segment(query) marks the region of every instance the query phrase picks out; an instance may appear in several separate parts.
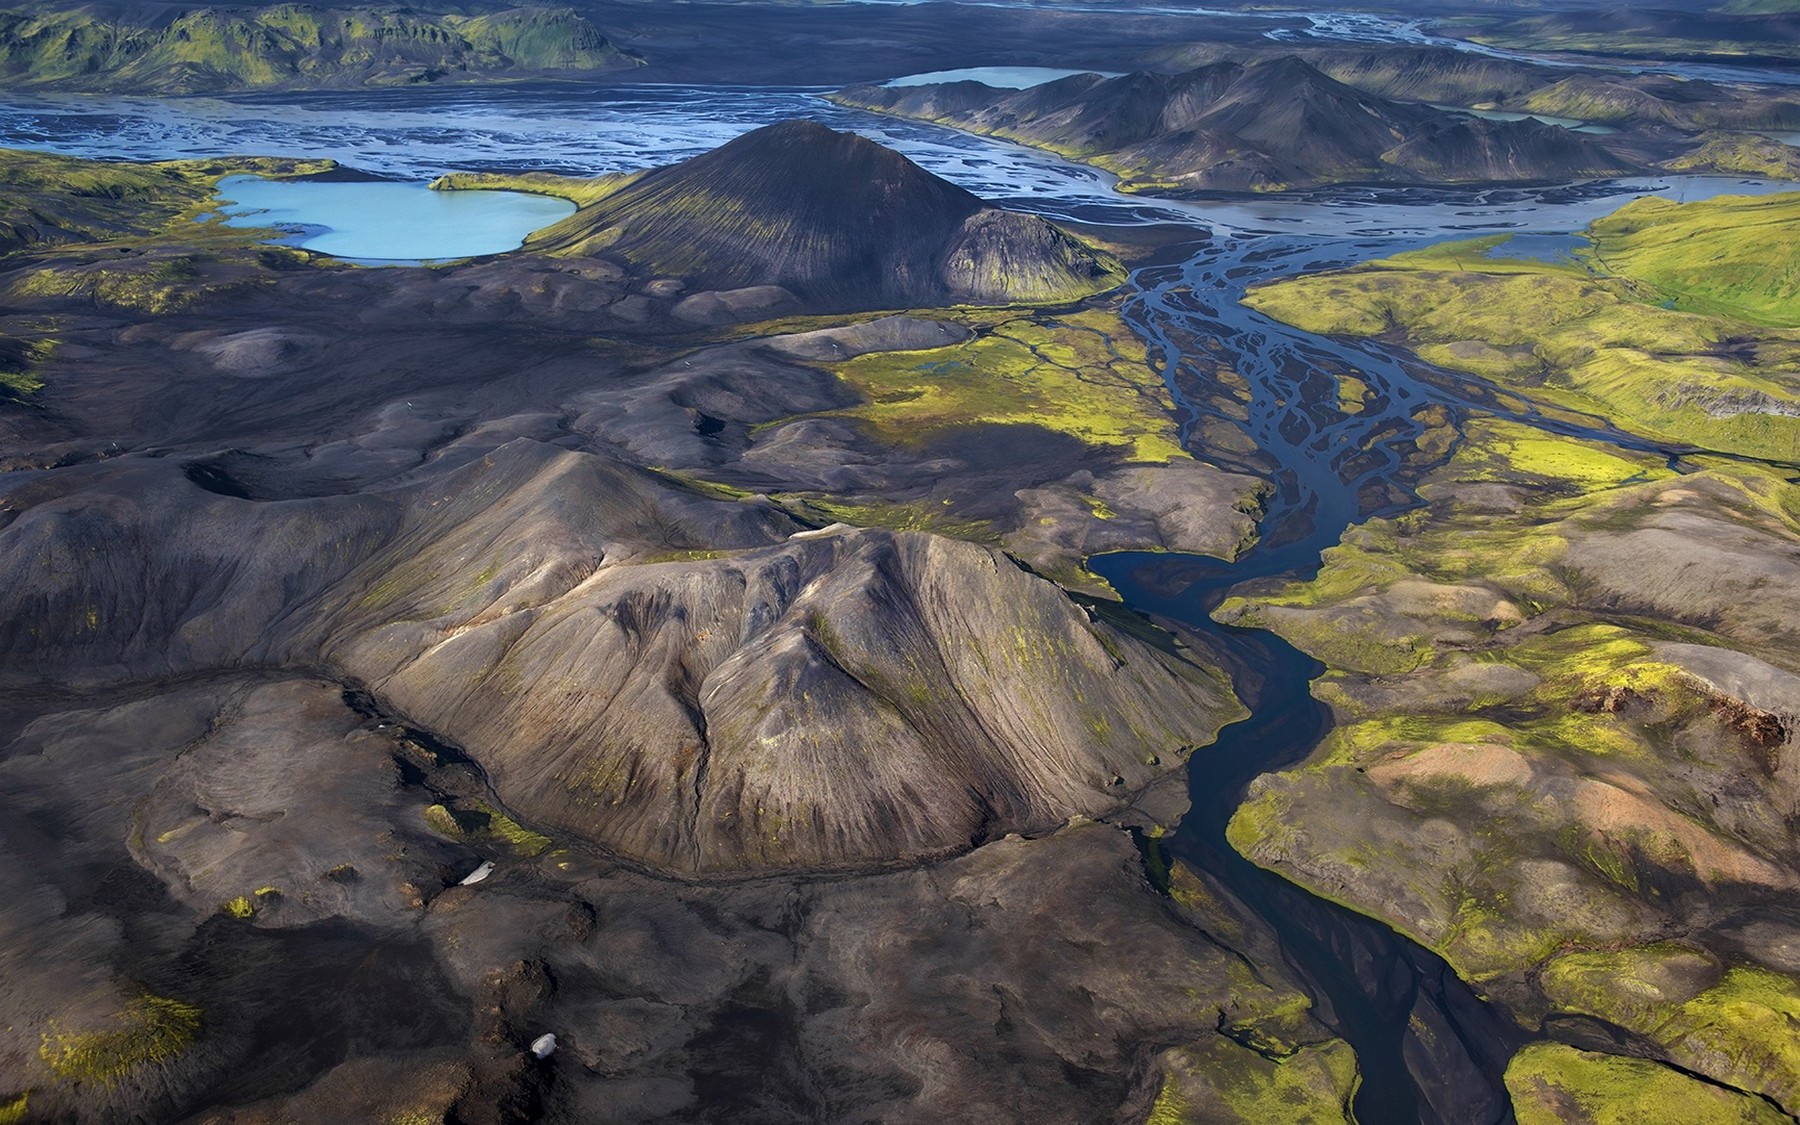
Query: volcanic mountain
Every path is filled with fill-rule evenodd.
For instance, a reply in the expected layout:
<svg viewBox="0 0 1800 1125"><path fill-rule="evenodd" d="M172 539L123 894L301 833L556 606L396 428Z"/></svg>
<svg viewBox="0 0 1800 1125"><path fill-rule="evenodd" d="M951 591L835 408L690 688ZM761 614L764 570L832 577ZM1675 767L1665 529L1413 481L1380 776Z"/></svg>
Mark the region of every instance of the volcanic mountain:
<svg viewBox="0 0 1800 1125"><path fill-rule="evenodd" d="M808 121L789 121L756 130L704 155L626 181L531 241L530 248L568 255L615 258L635 271L680 278L693 288L709 291L779 285L812 304L867 307L1052 300L1079 297L1110 287L1122 276L1118 263L1038 217L1000 210L870 140Z"/></svg>
<svg viewBox="0 0 1800 1125"><path fill-rule="evenodd" d="M1123 176L1125 189L1190 188L1267 191L1297 189L1342 182L1520 182L1619 174L1631 166L1587 136L1535 121L1499 122L1378 97L1334 80L1299 58L1288 56L1244 63L1224 60L1177 75L1137 73L1109 79L1089 73L1021 91L1000 91L975 83L901 88L856 86L833 96L843 104L951 125L1032 144L1104 166Z"/></svg>

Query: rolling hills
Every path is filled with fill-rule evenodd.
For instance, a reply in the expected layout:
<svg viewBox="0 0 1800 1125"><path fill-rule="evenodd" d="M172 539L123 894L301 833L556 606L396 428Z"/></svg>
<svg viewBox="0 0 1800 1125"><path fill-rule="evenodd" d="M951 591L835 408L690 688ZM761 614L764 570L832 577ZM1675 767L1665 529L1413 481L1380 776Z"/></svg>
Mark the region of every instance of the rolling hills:
<svg viewBox="0 0 1800 1125"><path fill-rule="evenodd" d="M729 290L776 285L811 303L864 307L1069 300L1111 287L1124 277L1117 262L1038 217L1002 211L865 138L803 120L759 128L699 157L624 180L598 193L579 184L543 187L586 203L571 217L532 236L528 248L562 257L607 257L638 271L680 278L692 289ZM464 175L446 185L478 187L489 181Z"/></svg>
<svg viewBox="0 0 1800 1125"><path fill-rule="evenodd" d="M832 95L838 103L930 121L1035 145L1104 167L1120 175L1125 190L1184 189L1284 191L1348 182L1508 182L1543 181L1621 174L1634 166L1590 137L1535 121L1492 121L1378 97L1339 82L1296 56L1221 61L1176 75L1136 73L1111 79L1082 74L1023 91L994 90L975 83L900 88L860 86Z"/></svg>
<svg viewBox="0 0 1800 1125"><path fill-rule="evenodd" d="M0 11L0 79L15 88L178 94L235 90L378 86L592 73L640 65L641 60L616 48L600 30L572 9L540 7L503 8L475 15L434 14L404 7L283 4L256 8L193 8L162 19L108 18L86 9Z"/></svg>

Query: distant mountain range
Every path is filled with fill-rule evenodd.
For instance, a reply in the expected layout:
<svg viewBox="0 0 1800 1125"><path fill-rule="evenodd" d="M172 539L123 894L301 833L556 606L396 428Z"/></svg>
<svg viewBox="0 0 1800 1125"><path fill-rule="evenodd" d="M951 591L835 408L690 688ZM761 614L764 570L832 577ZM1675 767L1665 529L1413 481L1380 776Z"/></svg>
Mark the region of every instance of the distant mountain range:
<svg viewBox="0 0 1800 1125"><path fill-rule="evenodd" d="M1529 182L1622 174L1635 166L1591 137L1537 121L1495 121L1372 95L1331 78L1300 58L1285 56L1248 62L1220 61L1176 75L1138 73L1112 78L1087 73L1025 90L999 90L973 82L907 87L858 86L832 96L837 103L944 124L1042 147L1116 171L1131 189L1293 190L1345 182Z"/></svg>
<svg viewBox="0 0 1800 1125"><path fill-rule="evenodd" d="M0 13L0 80L15 88L39 87L99 92L190 93L253 89L377 86L591 73L641 65L641 60L613 45L597 27L572 9L539 7L504 8L472 16L428 13L402 6L321 6L282 4L257 8L197 8L156 19L108 18L86 9L47 11L39 5Z"/></svg>

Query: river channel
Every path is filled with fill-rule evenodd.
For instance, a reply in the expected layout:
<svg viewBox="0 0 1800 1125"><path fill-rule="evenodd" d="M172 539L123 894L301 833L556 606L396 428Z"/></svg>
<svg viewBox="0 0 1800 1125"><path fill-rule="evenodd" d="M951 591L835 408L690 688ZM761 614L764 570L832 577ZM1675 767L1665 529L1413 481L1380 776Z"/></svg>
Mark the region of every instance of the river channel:
<svg viewBox="0 0 1800 1125"><path fill-rule="evenodd" d="M1124 313L1148 342L1191 436L1217 424L1238 425L1259 450L1250 465L1276 482L1258 545L1232 564L1190 556L1122 553L1092 560L1132 607L1204 633L1224 652L1252 714L1195 757L1190 768L1191 812L1163 846L1174 857L1213 873L1277 930L1290 963L1321 1000L1321 1010L1356 1049L1364 1077L1355 1108L1366 1122L1503 1122L1512 1117L1498 1078L1521 1035L1428 952L1381 925L1310 894L1239 857L1225 842L1224 827L1253 777L1304 760L1329 727L1329 715L1307 692L1316 664L1272 635L1217 627L1208 615L1229 587L1251 579L1309 574L1351 523L1407 505L1399 448L1419 433L1416 410L1435 403L1457 420L1484 411L1646 449L1598 420L1539 415L1529 404L1448 378L1373 343L1331 341L1280 325L1238 303L1248 286L1484 232L1566 236L1634 197L1649 193L1692 199L1721 193L1782 190L1778 184L1691 177L1510 190L1345 189L1296 198L1158 200L1120 196L1104 173L1019 146L835 107L803 88L613 87L599 90L512 87L500 89L176 100L9 98L0 103L0 143L102 158L166 158L250 152L336 159L361 170L415 184L454 169L610 172L684 158L762 124L802 115L867 134L991 200L1058 219L1105 225L1182 224L1192 232L1131 278ZM1249 385L1248 419L1225 419L1210 403L1211 371L1234 370ZM1361 414L1337 410L1336 378L1352 372L1370 388Z"/></svg>

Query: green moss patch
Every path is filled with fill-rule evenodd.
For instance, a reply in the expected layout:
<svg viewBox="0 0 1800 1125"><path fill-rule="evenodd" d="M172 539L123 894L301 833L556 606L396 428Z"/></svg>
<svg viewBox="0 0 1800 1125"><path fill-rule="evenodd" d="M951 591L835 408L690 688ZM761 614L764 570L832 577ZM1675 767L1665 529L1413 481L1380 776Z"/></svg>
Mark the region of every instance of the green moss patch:
<svg viewBox="0 0 1800 1125"><path fill-rule="evenodd" d="M569 200L580 206L586 206L606 198L641 178L642 172L609 175L591 178L563 176L540 172L514 173L458 172L443 175L432 181L430 188L443 191L484 190L504 190L552 196Z"/></svg>
<svg viewBox="0 0 1800 1125"><path fill-rule="evenodd" d="M1681 1122L1685 1125L1777 1125L1790 1119L1759 1099L1702 1082L1655 1061L1594 1053L1555 1043L1534 1043L1519 1051L1504 1075L1519 1125L1639 1125L1651 1121Z"/></svg>
<svg viewBox="0 0 1800 1125"><path fill-rule="evenodd" d="M1284 1057L1270 1058L1223 1036L1164 1054L1165 1078L1147 1121L1152 1125L1192 1125L1199 1122L1240 1122L1251 1125L1279 1122L1288 1125L1339 1125L1353 1120L1348 1108L1359 1080L1356 1059L1349 1045L1338 1039L1302 1048Z"/></svg>
<svg viewBox="0 0 1800 1125"><path fill-rule="evenodd" d="M1185 457L1167 389L1148 362L1144 347L1116 315L1099 309L1052 317L1009 319L986 327L968 342L930 350L869 353L837 367L837 374L865 398L863 405L832 413L864 421L883 441L909 446L948 430L976 423L1027 424L1070 435L1093 447L1118 450L1128 461L1158 463Z"/></svg>
<svg viewBox="0 0 1800 1125"><path fill-rule="evenodd" d="M59 1079L112 1085L141 1067L165 1065L187 1050L198 1036L202 1025L202 1010L190 1004L145 992L115 1017L113 1026L88 1031L70 1031L53 1022L42 1038L39 1054Z"/></svg>
<svg viewBox="0 0 1800 1125"><path fill-rule="evenodd" d="M1800 981L1764 968L1740 965L1722 969L1712 957L1680 945L1654 945L1618 951L1574 954L1553 961L1543 972L1543 991L1564 1010L1597 1016L1645 1036L1660 1045L1677 1064L1737 1088L1764 1095L1792 1114L1800 1105Z"/></svg>
<svg viewBox="0 0 1800 1125"><path fill-rule="evenodd" d="M217 181L229 175L249 173L271 177L290 177L334 169L334 162L259 158L242 158L135 163L95 161L22 150L0 149L0 255L28 246L108 241L129 235L138 247L168 240L185 248L200 245L250 246L267 235L257 230L193 221L209 209Z"/></svg>

